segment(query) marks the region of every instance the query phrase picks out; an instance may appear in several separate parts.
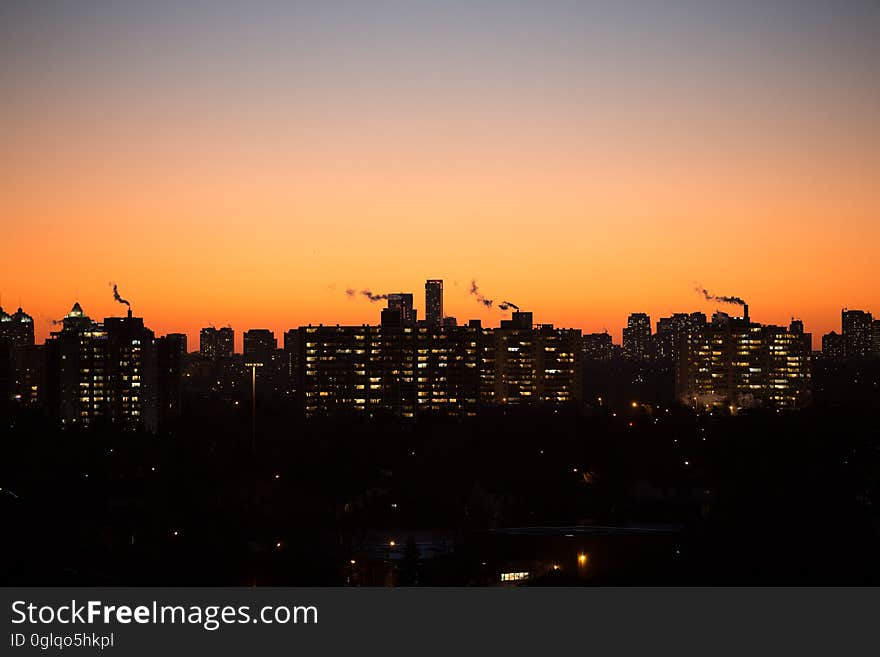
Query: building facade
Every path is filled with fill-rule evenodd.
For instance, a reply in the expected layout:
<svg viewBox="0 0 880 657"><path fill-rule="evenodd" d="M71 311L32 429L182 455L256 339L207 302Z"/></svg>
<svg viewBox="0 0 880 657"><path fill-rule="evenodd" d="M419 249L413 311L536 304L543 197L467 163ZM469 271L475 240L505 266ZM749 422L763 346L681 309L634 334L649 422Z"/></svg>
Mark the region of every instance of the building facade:
<svg viewBox="0 0 880 657"><path fill-rule="evenodd" d="M870 312L859 310L848 310L844 309L841 314L842 333L844 341L844 358L849 359L860 359L869 357L872 352L872 343L873 319Z"/></svg>
<svg viewBox="0 0 880 657"><path fill-rule="evenodd" d="M234 352L234 330L230 327L223 327L218 329L214 327L207 327L200 330L199 351L202 357L212 361L231 357Z"/></svg>
<svg viewBox="0 0 880 657"><path fill-rule="evenodd" d="M144 326L143 319L130 316L105 318L103 323L95 322L84 313L77 302L62 322L62 330L54 332L46 342L47 402L50 412L65 427L90 427L103 424L111 424L127 429L156 430L158 420L157 363L154 333Z"/></svg>
<svg viewBox="0 0 880 657"><path fill-rule="evenodd" d="M443 280L439 279L428 279L425 284L425 319L428 326L434 328L440 327L443 323L444 316L443 309Z"/></svg>
<svg viewBox="0 0 880 657"><path fill-rule="evenodd" d="M730 317L723 313L716 313L711 323L690 336L679 358L677 378L680 401L699 407L729 406L733 409L761 407L787 409L803 407L809 401L811 385L810 351L806 344L805 335L797 326L787 328L753 323L746 319Z"/></svg>
<svg viewBox="0 0 880 657"><path fill-rule="evenodd" d="M644 313L633 313L628 318L627 327L623 329L622 342L624 356L628 359L634 361L645 361L650 359L652 354L652 338L650 317Z"/></svg>
<svg viewBox="0 0 880 657"><path fill-rule="evenodd" d="M479 406L489 404L564 404L579 401L581 394L581 331L544 327L485 329L477 320L460 327L358 326L308 326L299 328L301 397L306 416L386 413L407 418L433 412L456 416L474 416ZM521 325L532 320L527 312L515 320Z"/></svg>

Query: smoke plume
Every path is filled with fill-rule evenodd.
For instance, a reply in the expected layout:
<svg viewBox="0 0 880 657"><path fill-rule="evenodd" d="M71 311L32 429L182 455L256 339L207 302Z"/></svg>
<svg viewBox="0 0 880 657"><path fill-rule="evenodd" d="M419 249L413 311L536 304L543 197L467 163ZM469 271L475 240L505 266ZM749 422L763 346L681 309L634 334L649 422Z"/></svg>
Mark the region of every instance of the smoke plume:
<svg viewBox="0 0 880 657"><path fill-rule="evenodd" d="M471 281L470 294L476 297L477 301L482 304L487 308L491 308L494 304L493 300L487 298L481 294L478 287L475 279Z"/></svg>
<svg viewBox="0 0 880 657"><path fill-rule="evenodd" d="M377 302L388 298L388 294L376 294L368 289L365 289L358 291L352 288L348 288L345 293L349 298L353 298L359 294L365 297L372 302Z"/></svg>
<svg viewBox="0 0 880 657"><path fill-rule="evenodd" d="M475 279L472 279L470 289L470 294L475 297L477 301L486 307L491 308L494 306L503 311L511 309L519 311L521 309L515 304L506 300L500 301L496 306L495 301L484 296L480 291Z"/></svg>
<svg viewBox="0 0 880 657"><path fill-rule="evenodd" d="M695 290L704 296L705 299L711 301L717 301L722 303L743 306L747 305L743 299L735 296L723 296L715 295L698 285Z"/></svg>
<svg viewBox="0 0 880 657"><path fill-rule="evenodd" d="M113 292L113 296L116 301L122 304L127 305L130 309L131 305L130 302L120 296L118 292L117 283L111 283Z"/></svg>

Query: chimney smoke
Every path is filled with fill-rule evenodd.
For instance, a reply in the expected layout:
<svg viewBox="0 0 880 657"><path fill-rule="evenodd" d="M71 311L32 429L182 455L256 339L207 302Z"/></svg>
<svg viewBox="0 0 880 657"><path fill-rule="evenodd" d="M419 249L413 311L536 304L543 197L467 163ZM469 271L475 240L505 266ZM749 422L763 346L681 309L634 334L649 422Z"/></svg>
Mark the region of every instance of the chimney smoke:
<svg viewBox="0 0 880 657"><path fill-rule="evenodd" d="M705 299L711 301L716 301L727 304L743 306L747 309L747 303L742 299L735 296L723 296L715 295L698 285L695 290L704 296Z"/></svg>
<svg viewBox="0 0 880 657"><path fill-rule="evenodd" d="M112 286L113 296L116 301L127 306L129 310L129 317L131 314L131 305L129 301L121 297L118 291L117 284L111 282L110 285Z"/></svg>
<svg viewBox="0 0 880 657"><path fill-rule="evenodd" d="M388 299L388 294L376 294L367 289L360 290L359 292L351 287L346 290L346 295L351 299L359 294L365 297L372 302L376 302Z"/></svg>
<svg viewBox="0 0 880 657"><path fill-rule="evenodd" d="M511 309L520 310L519 306L507 300L501 300L496 306L495 301L484 296L480 291L475 279L472 279L469 293L476 298L477 302L488 308L496 307L501 310L505 311Z"/></svg>

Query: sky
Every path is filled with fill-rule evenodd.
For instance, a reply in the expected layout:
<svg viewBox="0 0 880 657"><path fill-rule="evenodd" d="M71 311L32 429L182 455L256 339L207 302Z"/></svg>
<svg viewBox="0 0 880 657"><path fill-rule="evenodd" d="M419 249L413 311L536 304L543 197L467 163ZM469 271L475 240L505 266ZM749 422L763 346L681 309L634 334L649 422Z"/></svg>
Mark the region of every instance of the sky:
<svg viewBox="0 0 880 657"><path fill-rule="evenodd" d="M880 311L880 129L880 4L871 0L728 2L703 1L421 0L62 2L7 0L0 4L0 303L8 312L20 305L34 317L39 342L76 301L95 319L125 311L112 299L111 280L156 333L187 332L195 349L200 326L231 325L239 333L254 326L282 331L302 324L377 324L381 305L344 294L347 288L413 292L423 317L425 278L444 278L446 314L495 326L505 313L482 307L468 291L474 278L488 298L507 299L534 313L535 321L619 335L629 312L648 312L654 321L675 312L729 310L696 294L698 284L719 295L743 296L755 321L783 324L798 316L816 336L839 327L841 307Z"/></svg>

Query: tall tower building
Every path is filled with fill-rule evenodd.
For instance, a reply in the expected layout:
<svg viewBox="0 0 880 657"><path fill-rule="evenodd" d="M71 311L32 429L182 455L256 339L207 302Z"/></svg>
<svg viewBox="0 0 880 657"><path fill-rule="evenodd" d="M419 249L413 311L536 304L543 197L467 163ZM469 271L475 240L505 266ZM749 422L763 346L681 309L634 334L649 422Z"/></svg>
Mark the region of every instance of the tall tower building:
<svg viewBox="0 0 880 657"><path fill-rule="evenodd" d="M681 401L699 406L713 406L789 408L800 408L808 402L811 388L810 349L801 323L793 322L790 328L753 323L742 318L730 317L723 313L716 313L711 323L688 337L685 352L679 360L679 370L676 375Z"/></svg>
<svg viewBox="0 0 880 657"><path fill-rule="evenodd" d="M107 317L102 324L91 320L77 303L63 320L63 329L52 333L46 343L47 359L47 396L50 412L66 426L91 426L98 423L109 422L127 429L143 429L155 431L157 423L157 363L154 333L144 326L142 317Z"/></svg>
<svg viewBox="0 0 880 657"><path fill-rule="evenodd" d="M428 279L425 284L425 296L426 322L429 327L440 327L443 321L444 316L443 309L443 281L440 279Z"/></svg>
<svg viewBox="0 0 880 657"><path fill-rule="evenodd" d="M648 360L650 356L652 336L651 331L651 321L649 316L644 313L633 313L629 316L627 327L623 329L623 350L626 357L631 360L640 361Z"/></svg>
<svg viewBox="0 0 880 657"><path fill-rule="evenodd" d="M182 407L182 391L183 371L187 354L187 335L180 333L171 333L156 339L157 379L157 395L159 414L159 423L164 424L176 418L180 415Z"/></svg>
<svg viewBox="0 0 880 657"><path fill-rule="evenodd" d="M60 420L63 425L84 427L109 418L109 375L107 333L104 327L90 318L77 302L63 319L63 329L51 333L51 339L46 341L47 359L47 397L50 414Z"/></svg>
<svg viewBox="0 0 880 657"><path fill-rule="evenodd" d="M866 358L870 355L871 349L872 319L871 313L860 310L843 310L841 315L842 323L842 331L844 342L844 356L848 359Z"/></svg>
<svg viewBox="0 0 880 657"><path fill-rule="evenodd" d="M153 331L145 327L143 318L131 316L131 310L127 317L106 317L103 323L106 335L107 397L111 421L128 429L141 428L155 432L158 421L157 360L155 337Z"/></svg>
<svg viewBox="0 0 880 657"><path fill-rule="evenodd" d="M225 327L218 329L211 327L201 328L199 349L201 356L210 360L215 361L222 358L227 358L232 356L234 352L234 330L230 327Z"/></svg>
<svg viewBox="0 0 880 657"><path fill-rule="evenodd" d="M872 323L872 356L876 358L880 358L880 319L874 319Z"/></svg>
<svg viewBox="0 0 880 657"><path fill-rule="evenodd" d="M268 329L250 329L243 334L243 350L245 363L259 363L264 366L268 365L271 361L273 355L277 348L277 341L273 332Z"/></svg>
<svg viewBox="0 0 880 657"><path fill-rule="evenodd" d="M606 332L600 333L583 334L582 339L582 343L583 359L587 361L610 361L612 357L612 336Z"/></svg>
<svg viewBox="0 0 880 657"><path fill-rule="evenodd" d="M0 338L5 338L9 340L11 344L19 346L26 346L34 344L34 326L32 317L23 311L20 306L14 314L8 315L0 306Z"/></svg>
<svg viewBox="0 0 880 657"><path fill-rule="evenodd" d="M416 312L413 307L413 294L409 293L394 293L388 294L387 301L387 308L391 310L400 310L401 325L405 326L414 326L416 323Z"/></svg>

